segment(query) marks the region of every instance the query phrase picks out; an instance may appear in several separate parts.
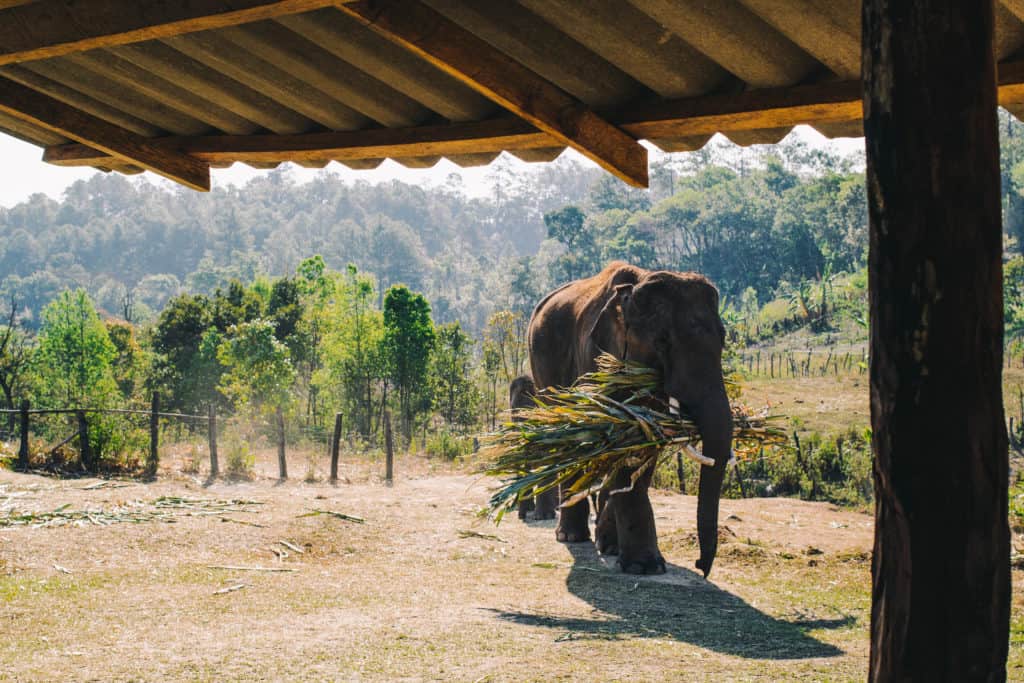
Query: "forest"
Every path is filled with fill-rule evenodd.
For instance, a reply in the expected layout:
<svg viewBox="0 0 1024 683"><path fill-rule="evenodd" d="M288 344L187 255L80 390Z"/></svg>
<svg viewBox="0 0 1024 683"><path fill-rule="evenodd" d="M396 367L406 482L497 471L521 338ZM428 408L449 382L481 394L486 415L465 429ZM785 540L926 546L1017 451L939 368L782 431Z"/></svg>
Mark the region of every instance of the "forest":
<svg viewBox="0 0 1024 683"><path fill-rule="evenodd" d="M725 371L738 379L751 369L742 360L753 350L772 352L785 346L862 345L867 333L866 273L867 221L862 157L836 154L793 138L778 146L742 148L717 140L699 152L662 156L652 165L652 189L634 190L608 175L565 158L523 174L501 159L488 172L489 194L470 198L454 176L441 187L344 182L327 170L309 183L297 184L284 166L239 188L232 186L204 195L101 174L70 186L59 202L39 194L0 213L0 402L11 410L25 399L39 407L143 407L155 390L169 409L202 414L211 406L257 429L270 412L283 411L296 438L322 442L336 412L345 414L348 439L369 448L380 442L384 411L391 410L402 442L451 459L472 450L472 434L491 428L505 408L508 382L526 369L525 331L530 311L544 294L565 281L593 274L616 258L648 268L703 272L719 287L729 342ZM1007 259L1005 294L1008 344L1024 340L1024 140L1017 120L1003 115L1003 188ZM870 496L865 438L855 430L810 437L821 461L811 465L781 464L765 475L765 491L822 495L821 473L843 461L843 444L863 451L853 498ZM110 420L91 431L94 448L112 463L129 460L139 436ZM15 431L13 417L1 429Z"/></svg>

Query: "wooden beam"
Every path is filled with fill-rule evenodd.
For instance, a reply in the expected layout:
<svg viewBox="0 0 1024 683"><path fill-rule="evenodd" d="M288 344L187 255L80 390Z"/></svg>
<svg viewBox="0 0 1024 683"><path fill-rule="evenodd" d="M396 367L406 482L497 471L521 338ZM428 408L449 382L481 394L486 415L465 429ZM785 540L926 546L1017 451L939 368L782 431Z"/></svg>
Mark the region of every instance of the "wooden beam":
<svg viewBox="0 0 1024 683"><path fill-rule="evenodd" d="M0 112L9 116L83 143L121 161L139 166L197 190L208 191L210 187L209 168L207 163L175 150L156 146L150 140L5 78L0 77Z"/></svg>
<svg viewBox="0 0 1024 683"><path fill-rule="evenodd" d="M1008 450L1002 398L1003 322L1002 271L1003 249L996 72L993 62L993 2L863 0L864 95L869 222L870 382L875 498L875 527L869 681L1005 681L1011 612L1010 535L1007 512Z"/></svg>
<svg viewBox="0 0 1024 683"><path fill-rule="evenodd" d="M386 2L358 2L338 5L338 9L419 56L550 135L556 140L574 148L616 176L635 186L647 187L647 151L636 140L589 109L581 102L473 34L416 0L394 0Z"/></svg>
<svg viewBox="0 0 1024 683"><path fill-rule="evenodd" d="M152 139L148 142L156 149L183 152L209 162L221 164L237 161L270 162L373 159L377 164L381 158L445 156L504 151L521 152L530 159L556 155L562 141L519 120L507 118L468 123L395 129L383 128L355 131L285 135L212 136ZM859 124L862 114L860 82L849 81L780 89L762 89L733 94L675 100L629 110L617 116L609 114L605 117L637 138L653 140L690 140L683 148L692 150L714 133L737 134L753 131L787 128L797 125ZM49 147L43 160L61 166L85 166L110 164L111 155L91 148L86 143ZM1024 61L1000 65L1000 103L1024 102Z"/></svg>
<svg viewBox="0 0 1024 683"><path fill-rule="evenodd" d="M151 144L159 150L174 150L206 162L254 162L269 163L289 161L351 160L459 155L550 147L556 144L552 137L517 119L507 118L474 123L392 129L383 128L354 131L282 135L172 137L152 140ZM93 165L106 163L110 156L85 144L47 147L43 159L49 163L65 166Z"/></svg>
<svg viewBox="0 0 1024 683"><path fill-rule="evenodd" d="M638 138L649 139L696 136L719 133L788 127L819 122L835 122L856 121L862 117L861 86L859 81L838 82L787 88L758 89L738 93L683 99L655 104L630 110L616 120L622 128Z"/></svg>
<svg viewBox="0 0 1024 683"><path fill-rule="evenodd" d="M0 13L0 65L49 58L97 48L106 48L149 40L167 38L187 33L231 26L317 9L335 4L326 0L192 0L188 2L173 2L150 0L90 0L86 2L69 2L65 0L42 0L12 7Z"/></svg>

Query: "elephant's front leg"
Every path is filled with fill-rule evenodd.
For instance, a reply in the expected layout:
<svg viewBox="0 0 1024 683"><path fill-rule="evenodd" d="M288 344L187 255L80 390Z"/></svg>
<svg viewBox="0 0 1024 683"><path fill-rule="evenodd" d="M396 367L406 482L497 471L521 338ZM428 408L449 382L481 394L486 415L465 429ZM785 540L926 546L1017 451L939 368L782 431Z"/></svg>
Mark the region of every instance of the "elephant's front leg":
<svg viewBox="0 0 1024 683"><path fill-rule="evenodd" d="M634 574L660 574L666 571L665 562L658 548L653 509L650 502L648 490L653 473L653 468L638 478L631 490L614 494L608 504L615 518L615 526L618 537L619 565L623 572ZM617 478L615 488L628 488L631 473L623 472Z"/></svg>
<svg viewBox="0 0 1024 683"><path fill-rule="evenodd" d="M598 493L597 502L597 519L595 533L597 551L604 555L615 555L619 554L618 537L613 502L614 498L610 497L607 489L603 489Z"/></svg>
<svg viewBox="0 0 1024 683"><path fill-rule="evenodd" d="M568 543L584 542L590 539L589 520L590 506L589 499L585 498L579 502L569 507L561 507L556 530L556 538L559 542ZM575 480L564 483L560 492L560 498L563 503L573 494L568 494L568 489Z"/></svg>

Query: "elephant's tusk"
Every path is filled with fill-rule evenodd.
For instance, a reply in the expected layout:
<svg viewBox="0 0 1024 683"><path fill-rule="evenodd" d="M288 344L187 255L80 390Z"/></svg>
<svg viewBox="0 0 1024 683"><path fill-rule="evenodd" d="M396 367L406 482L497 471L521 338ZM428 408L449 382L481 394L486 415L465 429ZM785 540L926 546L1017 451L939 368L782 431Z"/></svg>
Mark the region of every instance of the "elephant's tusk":
<svg viewBox="0 0 1024 683"><path fill-rule="evenodd" d="M731 456L727 464L728 466L737 467L737 458L734 450L730 450Z"/></svg>
<svg viewBox="0 0 1024 683"><path fill-rule="evenodd" d="M712 458L705 456L690 445L685 445L683 448L683 452L691 459L705 466L714 466L716 462Z"/></svg>
<svg viewBox="0 0 1024 683"><path fill-rule="evenodd" d="M670 397L668 402L669 404L669 410L670 414L675 415L680 415L680 405L678 400L674 397Z"/></svg>

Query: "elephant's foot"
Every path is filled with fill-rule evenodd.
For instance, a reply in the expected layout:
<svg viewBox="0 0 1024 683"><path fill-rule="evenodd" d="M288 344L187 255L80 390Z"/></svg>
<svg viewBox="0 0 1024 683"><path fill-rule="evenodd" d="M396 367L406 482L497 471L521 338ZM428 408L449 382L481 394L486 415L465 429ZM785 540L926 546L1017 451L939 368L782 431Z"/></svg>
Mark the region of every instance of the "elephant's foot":
<svg viewBox="0 0 1024 683"><path fill-rule="evenodd" d="M590 540L590 536L588 528L582 531L576 530L567 530L560 528L556 528L556 540L563 543L580 543Z"/></svg>
<svg viewBox="0 0 1024 683"><path fill-rule="evenodd" d="M633 574L662 574L666 572L666 565L664 560L660 553L656 551L645 551L634 554L632 553L628 554L624 553L619 557L618 564L620 568L624 573Z"/></svg>
<svg viewBox="0 0 1024 683"><path fill-rule="evenodd" d="M521 500L518 507L518 516L520 520L526 520L528 517L530 512L534 510L534 501L531 499Z"/></svg>
<svg viewBox="0 0 1024 683"><path fill-rule="evenodd" d="M612 533L611 535L603 533L599 529L596 533L597 538L596 543L597 550L600 554L608 556L614 556L619 554L619 548L616 540L617 534Z"/></svg>
<svg viewBox="0 0 1024 683"><path fill-rule="evenodd" d="M556 538L559 542L568 543L576 543L590 540L589 517L589 506L588 501L584 500L570 507L561 508L558 524L556 530Z"/></svg>

